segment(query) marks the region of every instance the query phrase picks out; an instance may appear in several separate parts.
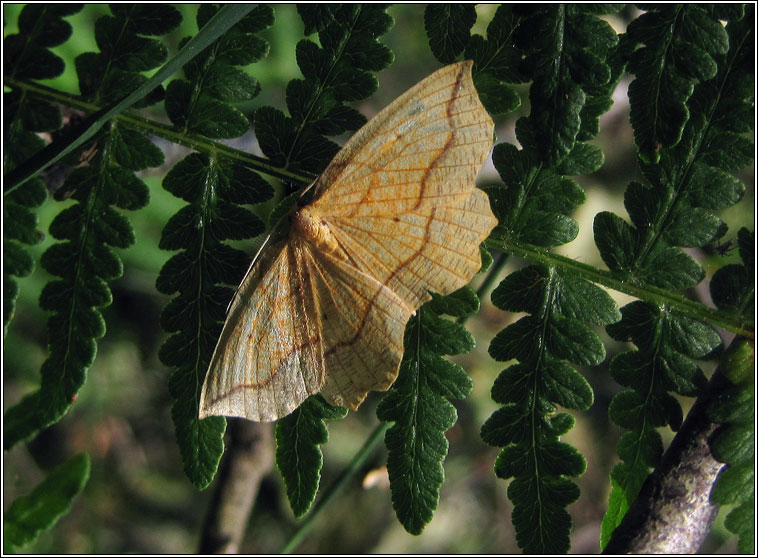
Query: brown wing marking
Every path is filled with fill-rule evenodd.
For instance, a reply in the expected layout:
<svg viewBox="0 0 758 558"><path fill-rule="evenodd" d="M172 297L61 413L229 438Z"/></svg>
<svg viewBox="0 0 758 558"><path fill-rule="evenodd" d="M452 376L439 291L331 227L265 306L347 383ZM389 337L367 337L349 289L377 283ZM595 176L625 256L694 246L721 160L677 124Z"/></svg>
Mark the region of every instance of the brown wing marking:
<svg viewBox="0 0 758 558"><path fill-rule="evenodd" d="M397 214L417 209L421 203L433 203L437 197L469 193L474 184L477 173L486 158L492 143L493 122L479 100L471 76L471 61L447 66L419 83L378 114L349 140L316 183L316 198L312 204L313 212L327 218L338 216L362 216L376 212Z"/></svg>
<svg viewBox="0 0 758 558"><path fill-rule="evenodd" d="M321 319L327 375L321 393L330 404L345 405L355 410L364 399L369 390L387 390L396 378L403 350L403 335L405 326L413 310L387 287L366 273L331 255L313 251L312 258L314 285Z"/></svg>
<svg viewBox="0 0 758 558"><path fill-rule="evenodd" d="M358 268L374 277L393 291L414 310L430 297L429 291L447 294L465 285L481 266L481 259L478 247L496 224L486 196L482 191L474 189L466 200L453 195L447 204L431 209L428 214L408 213L397 216L374 216L361 219L336 219L329 225L338 242Z"/></svg>

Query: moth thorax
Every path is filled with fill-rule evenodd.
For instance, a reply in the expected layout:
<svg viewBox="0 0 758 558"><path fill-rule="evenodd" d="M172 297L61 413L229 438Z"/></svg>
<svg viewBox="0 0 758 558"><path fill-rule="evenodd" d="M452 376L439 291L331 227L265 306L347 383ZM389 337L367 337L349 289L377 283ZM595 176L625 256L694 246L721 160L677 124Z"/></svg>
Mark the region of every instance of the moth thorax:
<svg viewBox="0 0 758 558"><path fill-rule="evenodd" d="M337 241L325 221L316 215L314 215L309 207L305 207L294 214L292 226L294 234L300 237L311 245L317 247L321 252L332 253L339 251L339 247Z"/></svg>

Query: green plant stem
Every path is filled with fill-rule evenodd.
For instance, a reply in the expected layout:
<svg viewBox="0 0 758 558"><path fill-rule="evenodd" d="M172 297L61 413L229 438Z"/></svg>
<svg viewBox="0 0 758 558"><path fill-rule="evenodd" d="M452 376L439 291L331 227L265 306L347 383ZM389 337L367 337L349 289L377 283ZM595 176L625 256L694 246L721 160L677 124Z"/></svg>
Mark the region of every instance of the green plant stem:
<svg viewBox="0 0 758 558"><path fill-rule="evenodd" d="M706 322L750 339L754 339L754 326L752 321L736 316L731 313L712 308L664 289L622 277L618 274L612 273L532 245L513 242L506 243L489 240L485 243L490 248L518 256L535 263L540 263L549 267L556 267L571 271L574 275L592 282L646 301L664 306L681 314L700 321Z"/></svg>
<svg viewBox="0 0 758 558"><path fill-rule="evenodd" d="M379 423L364 444L352 459L346 468L341 472L339 476L328 488L309 514L299 526L282 549L280 553L285 554L293 552L312 528L314 520L319 516L321 511L326 508L327 504L335 497L360 468L376 447L390 426L390 423Z"/></svg>
<svg viewBox="0 0 758 558"><path fill-rule="evenodd" d="M508 259L508 254L500 252L494 256L494 260L492 265L488 271L486 276L475 293L480 300L488 294L503 269L507 263ZM458 317L457 323L461 324L465 323L472 315Z"/></svg>
<svg viewBox="0 0 758 558"><path fill-rule="evenodd" d="M490 290L508 261L508 254L502 253L497 253L494 257L494 261L484 281L480 285L476 292L477 295L480 299L487 295Z"/></svg>
<svg viewBox="0 0 758 558"><path fill-rule="evenodd" d="M240 163L268 175L285 180L301 182L307 184L313 181L316 177L285 170L271 164L267 159L253 155L201 136L179 131L168 125L145 118L129 112L123 112L114 118L115 121L134 127L152 135L183 146L198 152L223 157ZM93 114L101 110L99 106L81 99L76 96L58 91L40 84L7 79L6 85L23 90L27 93L44 100L67 106L83 112Z"/></svg>

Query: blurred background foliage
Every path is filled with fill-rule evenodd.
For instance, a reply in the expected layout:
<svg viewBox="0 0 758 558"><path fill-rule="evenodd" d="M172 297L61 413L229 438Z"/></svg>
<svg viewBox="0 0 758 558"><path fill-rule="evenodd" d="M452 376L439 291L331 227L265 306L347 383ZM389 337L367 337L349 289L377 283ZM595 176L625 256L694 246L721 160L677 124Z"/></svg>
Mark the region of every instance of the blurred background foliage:
<svg viewBox="0 0 758 558"><path fill-rule="evenodd" d="M119 253L124 263L124 277L112 283L113 304L103 311L108 328L86 382L68 416L27 445L21 444L4 455L4 509L42 480L47 471L79 451L92 456L92 477L61 523L21 552L28 553L196 553L201 526L212 489L198 493L185 477L174 438L167 384L169 370L158 361L157 352L166 335L159 327L160 312L169 300L153 287L160 268L173 253L157 249L163 225L184 203L161 188L162 176L186 153L185 148L159 141L166 158L166 166L139 174L150 188L151 202L145 209L128 214L137 234L136 245ZM505 484L491 470L498 450L481 442L478 429L496 408L488 392L502 365L488 358L487 347L494 334L515 318L494 308L485 296L480 313L466 323L478 343L474 352L454 358L474 377L474 391L468 399L456 403L460 420L447 434L450 443L440 504L432 522L418 538L406 533L395 517L383 467L387 454L381 449L321 517L298 551L315 553L517 553ZM576 416L576 425L565 438L588 459L588 472L577 480L583 494L569 509L574 521L572 553L599 552L600 521L607 505L610 470L617 459L616 450L620 429L607 419L607 404L619 388L607 374L607 364L615 353L627 348L598 329L609 352L604 365L582 370L595 390L595 404L589 412ZM616 91L614 107L602 118L599 141L606 158L605 165L593 175L578 177L589 199L578 211L579 237L558 250L573 259L603 267L592 237L592 219L602 209L624 214L622 195L627 181L639 178L626 101L627 76ZM50 276L38 265L32 274L21 281L17 312L4 340L4 409L39 385L39 369L46 356L46 315L38 306L39 294ZM396 23L383 40L395 52L395 63L379 75L380 90L356 108L369 117L439 66L426 44L422 5L399 5L388 8ZM286 83L299 75L294 53L304 27L293 5L275 5L276 23L261 34L271 45L269 56L245 69L261 82L262 94L241 109L246 113L263 104L283 108ZM297 526L277 472L272 470L265 478L240 552L277 553ZM324 446L323 490L341 471L377 424L375 410L379 395L373 392L358 412L330 425L330 442ZM105 5L88 5L79 13L67 19L75 30L70 40L53 50L67 62L63 76L42 83L75 94L79 92L73 61L79 53L96 50L93 33L95 19L110 12ZM740 226L754 223L754 169L746 169L740 176L748 188L742 201L722 214L732 239ZM197 33L195 5L177 5L184 17L184 25L165 38L170 53L175 53L181 38ZM701 552L732 553L737 543L722 527L723 512ZM496 120L498 141L514 142L513 126L519 115L528 111L527 88L522 88L522 109ZM39 210L40 230L45 231L65 204L48 200ZM711 253L692 253L712 273L710 262L738 261L736 249L721 256L715 248ZM20 5L3 4L5 35L14 34ZM479 5L474 33L483 34L497 6ZM260 155L252 133L231 143L238 148ZM628 7L610 21L619 33L634 14ZM48 235L42 243L27 248L36 261L53 240ZM148 118L168 122L159 104L141 113ZM490 161L480 176L482 184L499 180ZM708 304L707 279L698 286L693 296ZM621 305L629 299L611 293ZM511 259L507 273L520 263ZM673 436L663 431L666 443Z"/></svg>

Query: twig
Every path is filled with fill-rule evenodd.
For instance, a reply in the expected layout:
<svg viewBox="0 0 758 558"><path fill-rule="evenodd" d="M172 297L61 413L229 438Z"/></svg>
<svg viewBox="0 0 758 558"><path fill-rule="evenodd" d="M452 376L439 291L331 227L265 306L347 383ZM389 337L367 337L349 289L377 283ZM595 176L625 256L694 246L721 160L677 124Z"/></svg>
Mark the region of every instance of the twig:
<svg viewBox="0 0 758 558"><path fill-rule="evenodd" d="M215 491L203 526L199 550L200 554L230 554L237 553L248 523L250 513L262 478L273 466L273 439L270 424L253 422L245 420L229 420L229 431L230 437L224 460L218 472Z"/></svg>

